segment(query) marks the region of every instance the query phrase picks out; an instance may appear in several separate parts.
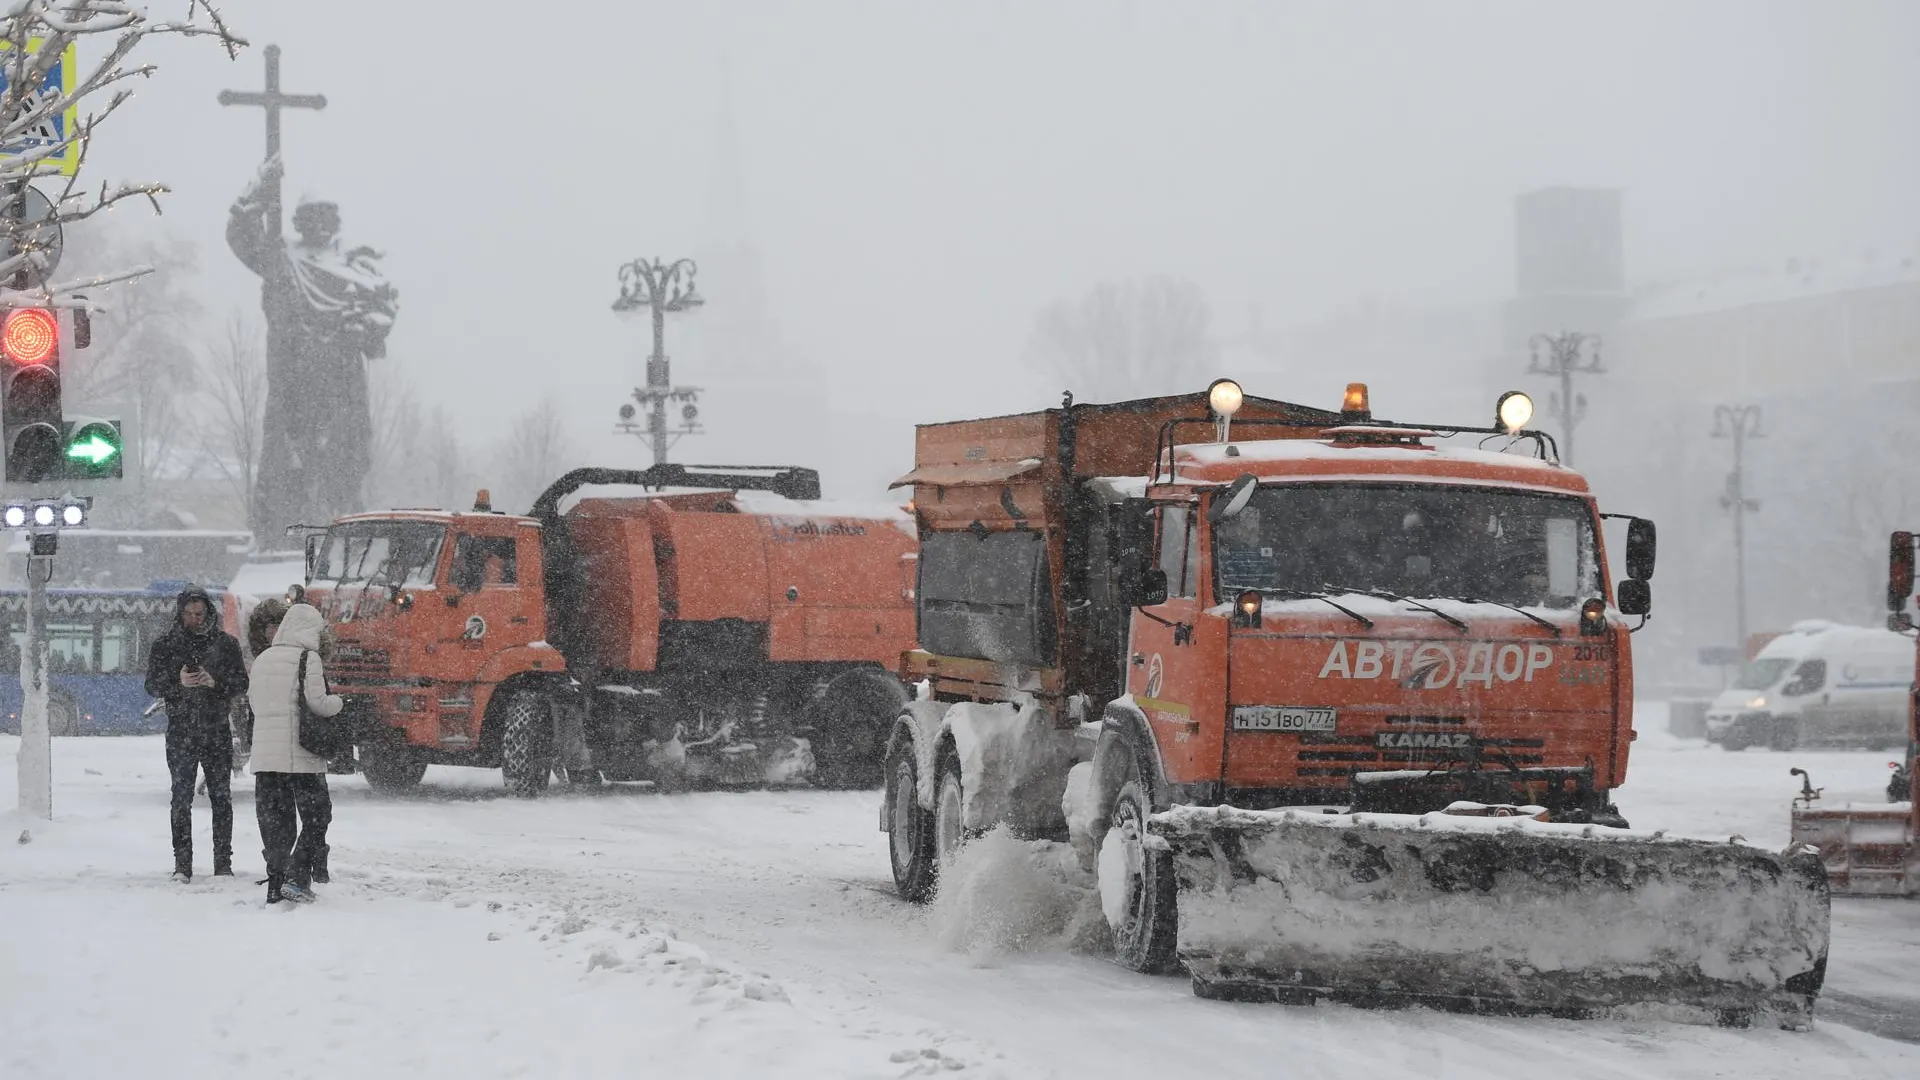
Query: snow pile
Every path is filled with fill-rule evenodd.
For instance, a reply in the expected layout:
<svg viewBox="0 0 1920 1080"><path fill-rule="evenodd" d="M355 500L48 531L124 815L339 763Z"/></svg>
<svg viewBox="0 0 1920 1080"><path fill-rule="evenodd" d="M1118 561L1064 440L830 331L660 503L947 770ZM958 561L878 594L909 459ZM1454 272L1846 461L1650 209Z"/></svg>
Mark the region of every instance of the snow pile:
<svg viewBox="0 0 1920 1080"><path fill-rule="evenodd" d="M1745 845L1642 837L1624 830L1442 815L1324 815L1183 807L1155 817L1150 828L1173 846L1179 876L1180 953L1199 976L1336 989L1388 987L1398 994L1476 997L1563 1008L1597 1008L1640 1002L1690 1004L1713 1008L1778 1010L1786 1024L1803 1022L1828 948L1829 910L1824 883L1811 857L1785 858Z"/></svg>
<svg viewBox="0 0 1920 1080"><path fill-rule="evenodd" d="M1105 929L1094 884L1067 845L1043 841L1022 841L1000 825L963 845L951 863L942 868L938 890L931 907L931 921L941 945L981 962L1009 953L1102 948Z"/></svg>
<svg viewBox="0 0 1920 1080"><path fill-rule="evenodd" d="M1119 830L1109 830L1101 843L1098 856L1098 888L1101 908L1109 925L1116 927L1124 925L1129 913L1129 887L1142 873L1140 846L1127 844L1122 838Z"/></svg>
<svg viewBox="0 0 1920 1080"><path fill-rule="evenodd" d="M1044 828L1060 824L1063 810L1059 797L1079 750L1075 730L1057 728L1046 710L1025 703L959 703L946 708L943 718L961 763L963 783L963 820L969 828L984 828L997 822L1010 821ZM928 806L933 795L931 784L923 781ZM929 776L933 762L923 761L923 776ZM921 746L937 746L937 739L924 739Z"/></svg>

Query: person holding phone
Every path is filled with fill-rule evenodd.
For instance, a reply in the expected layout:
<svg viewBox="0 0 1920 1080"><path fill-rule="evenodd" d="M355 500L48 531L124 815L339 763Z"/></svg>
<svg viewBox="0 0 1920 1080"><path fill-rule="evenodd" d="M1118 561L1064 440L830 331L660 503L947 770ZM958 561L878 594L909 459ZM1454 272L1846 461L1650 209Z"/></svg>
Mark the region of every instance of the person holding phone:
<svg viewBox="0 0 1920 1080"><path fill-rule="evenodd" d="M175 880L186 884L192 879L192 803L198 773L204 774L213 819L214 875L232 876L232 829L231 765L234 746L229 710L234 696L246 693L250 681L237 640L219 628L208 592L190 585L177 595L174 626L149 649L145 687L148 694L164 702L167 710L166 753L171 782L170 811Z"/></svg>

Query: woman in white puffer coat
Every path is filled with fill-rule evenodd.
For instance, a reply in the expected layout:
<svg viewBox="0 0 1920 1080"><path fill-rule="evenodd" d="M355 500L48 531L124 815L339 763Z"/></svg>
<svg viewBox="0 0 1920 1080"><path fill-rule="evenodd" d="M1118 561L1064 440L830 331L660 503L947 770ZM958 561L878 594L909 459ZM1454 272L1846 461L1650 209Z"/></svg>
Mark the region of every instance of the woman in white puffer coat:
<svg viewBox="0 0 1920 1080"><path fill-rule="evenodd" d="M254 660L248 697L254 718L251 765L256 781L256 816L268 871L268 902L312 900L311 882L315 853L325 844L331 809L326 789L327 760L306 750L299 742L295 694L301 662L305 662L305 686L299 688L311 713L323 717L336 717L344 707L341 697L329 693L319 649L324 620L316 608L300 602L289 606L270 647Z"/></svg>

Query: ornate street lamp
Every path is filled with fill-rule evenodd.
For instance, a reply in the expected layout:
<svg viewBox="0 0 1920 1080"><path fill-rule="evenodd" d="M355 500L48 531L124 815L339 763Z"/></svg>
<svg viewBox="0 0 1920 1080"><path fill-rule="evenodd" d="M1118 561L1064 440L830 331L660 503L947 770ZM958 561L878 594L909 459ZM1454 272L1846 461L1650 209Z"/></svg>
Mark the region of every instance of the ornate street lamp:
<svg viewBox="0 0 1920 1080"><path fill-rule="evenodd" d="M646 385L633 390L632 399L648 412L645 431L652 447L654 464L666 463L668 447L681 436L698 432L697 387L674 387L669 377L669 361L664 348L664 323L666 314L696 309L705 303L695 287L696 264L690 259L680 259L669 265L657 259L637 259L620 268L621 293L612 306L615 312L626 314L646 310L652 313L653 350L647 361ZM634 423L635 405L621 405L619 430L640 435L640 426ZM669 430L666 411L669 401L681 403L682 427Z"/></svg>
<svg viewBox="0 0 1920 1080"><path fill-rule="evenodd" d="M1576 394L1573 389L1574 374L1605 374L1599 354L1600 337L1592 334L1569 332L1555 336L1537 333L1530 340L1531 358L1527 373L1553 376L1560 380L1561 388L1549 396L1548 412L1559 418L1564 461L1571 466L1574 462L1574 429L1586 414L1587 402L1584 394Z"/></svg>

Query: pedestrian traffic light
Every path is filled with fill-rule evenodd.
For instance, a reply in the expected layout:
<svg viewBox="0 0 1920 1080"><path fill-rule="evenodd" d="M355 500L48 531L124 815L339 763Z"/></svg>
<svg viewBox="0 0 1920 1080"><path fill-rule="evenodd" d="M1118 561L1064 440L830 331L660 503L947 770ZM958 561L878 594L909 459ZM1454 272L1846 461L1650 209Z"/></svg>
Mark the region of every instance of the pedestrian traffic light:
<svg viewBox="0 0 1920 1080"><path fill-rule="evenodd" d="M58 477L66 480L121 479L123 474L122 429L119 419L68 419L64 421L61 460Z"/></svg>
<svg viewBox="0 0 1920 1080"><path fill-rule="evenodd" d="M19 307L8 310L0 321L0 355L4 355L4 371L0 371L0 438L4 439L5 479L10 482L39 482L55 478L61 469L64 431L59 371L59 322L52 309L35 307Z"/></svg>
<svg viewBox="0 0 1920 1080"><path fill-rule="evenodd" d="M30 529L42 531L63 528L85 527L92 505L92 498L88 496L70 496L59 499L45 499L22 501L9 501L0 506L0 527L7 529Z"/></svg>

